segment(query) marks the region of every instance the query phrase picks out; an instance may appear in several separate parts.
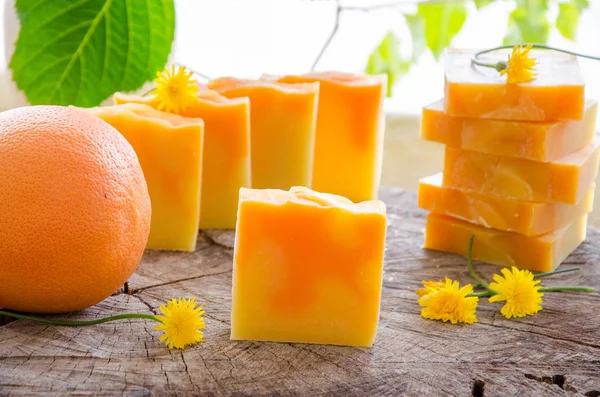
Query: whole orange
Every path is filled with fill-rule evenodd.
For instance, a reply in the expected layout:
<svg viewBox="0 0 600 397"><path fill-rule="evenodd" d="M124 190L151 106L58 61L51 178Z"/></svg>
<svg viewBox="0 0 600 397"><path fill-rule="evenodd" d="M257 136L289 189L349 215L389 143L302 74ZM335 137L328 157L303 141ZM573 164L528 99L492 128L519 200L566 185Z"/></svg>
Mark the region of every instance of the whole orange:
<svg viewBox="0 0 600 397"><path fill-rule="evenodd" d="M151 206L145 179L134 150L119 132L103 121L81 110L56 106L31 106L0 113L0 307L27 312L51 313L66 312L86 308L103 300L119 288L135 270L143 254L150 228Z"/></svg>

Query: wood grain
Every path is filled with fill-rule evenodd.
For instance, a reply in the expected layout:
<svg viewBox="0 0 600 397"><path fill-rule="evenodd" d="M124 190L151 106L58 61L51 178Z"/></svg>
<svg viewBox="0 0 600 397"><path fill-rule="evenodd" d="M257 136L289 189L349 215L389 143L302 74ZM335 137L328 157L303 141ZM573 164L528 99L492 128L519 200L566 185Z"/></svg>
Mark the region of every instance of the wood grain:
<svg viewBox="0 0 600 397"><path fill-rule="evenodd" d="M388 205L389 223L380 325L375 346L371 349L282 343L234 342L229 340L233 232L207 231L200 234L196 253L148 252L126 288L93 308L61 317L76 319L90 319L117 313L155 311L167 298L196 295L206 308L206 342L182 351L170 351L158 341L159 332L153 330L154 324L140 320L118 322L89 327L58 327L17 320L0 327L0 395L63 395L67 393L90 395L207 395L396 396L535 396L600 395L600 293L546 293L543 311L535 316L508 321L498 313L500 306L482 302L478 310L479 323L471 326L458 326L422 319L414 292L422 279L439 279L444 276L471 283L464 259L453 255L421 250L425 213L417 208L415 195L398 189L383 189L382 198ZM600 232L590 228L587 240L565 263L581 265L582 271L544 279L544 285L585 284L600 290ZM477 269L489 279L498 268L480 263Z"/></svg>

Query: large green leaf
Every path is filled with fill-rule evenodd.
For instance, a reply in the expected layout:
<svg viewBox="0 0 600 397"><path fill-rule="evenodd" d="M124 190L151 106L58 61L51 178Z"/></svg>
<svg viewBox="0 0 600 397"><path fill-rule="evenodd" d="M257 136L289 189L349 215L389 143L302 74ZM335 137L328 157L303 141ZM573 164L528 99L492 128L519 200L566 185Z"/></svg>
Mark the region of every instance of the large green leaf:
<svg viewBox="0 0 600 397"><path fill-rule="evenodd" d="M368 61L365 71L368 74L386 74L388 79L387 84L387 95L392 96L392 89L395 83L403 74L407 73L413 60L411 59L404 59L400 53L400 41L392 32L388 32L381 42L373 51L370 55Z"/></svg>
<svg viewBox="0 0 600 397"><path fill-rule="evenodd" d="M422 16L424 23L426 43L428 47L432 52L436 59L439 59L445 48L451 44L452 40L461 29L466 19L467 13L465 2L450 1L448 2L438 2L420 3L418 6L418 14Z"/></svg>
<svg viewBox="0 0 600 397"><path fill-rule="evenodd" d="M577 27L579 22L579 18L582 11L589 6L588 1L586 0L569 0L571 1L559 4L559 13L556 22L556 26L559 32L567 39L574 41Z"/></svg>
<svg viewBox="0 0 600 397"><path fill-rule="evenodd" d="M31 104L50 104L87 106L96 106L116 91L128 91L140 88L145 82L153 79L156 72L166 64L174 36L175 20L173 0L16 0L16 8L21 24L21 29L11 64L14 79Z"/></svg>
<svg viewBox="0 0 600 397"><path fill-rule="evenodd" d="M515 44L523 42L532 43L540 43L545 44L548 39L550 31L550 24L547 17L548 4L548 0L517 0L516 8L509 14L507 33L504 39L504 44Z"/></svg>

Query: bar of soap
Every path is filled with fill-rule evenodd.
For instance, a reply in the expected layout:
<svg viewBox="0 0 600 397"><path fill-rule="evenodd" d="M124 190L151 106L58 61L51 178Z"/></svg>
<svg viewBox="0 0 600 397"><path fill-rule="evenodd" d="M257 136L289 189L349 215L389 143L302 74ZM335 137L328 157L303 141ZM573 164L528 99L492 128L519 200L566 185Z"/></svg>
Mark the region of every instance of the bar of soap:
<svg viewBox="0 0 600 397"><path fill-rule="evenodd" d="M231 78L220 78L209 82L208 87L229 98L250 97L251 129L251 168L252 188L269 188L288 189L295 185L311 187L312 177L319 85L314 83L310 84L284 84L255 80L242 80Z"/></svg>
<svg viewBox="0 0 600 397"><path fill-rule="evenodd" d="M159 111L147 105L131 103L119 105L89 109L91 113L104 120L118 130L133 147L138 157L147 183L152 206L151 229L147 245L148 249L191 251L195 250L200 215L201 173L203 146L203 120L188 118Z"/></svg>
<svg viewBox="0 0 600 397"><path fill-rule="evenodd" d="M470 64L475 51L450 49L445 56L445 84L446 110L448 114L453 116L515 120L538 120L542 121L565 120L582 120L584 112L584 82L576 57L549 51L540 51L532 50L530 54L536 61L535 70L538 78L530 82L518 84L506 84L506 78L494 69ZM480 57L483 62L494 63L506 60L510 51L499 51Z"/></svg>
<svg viewBox="0 0 600 397"><path fill-rule="evenodd" d="M356 204L343 197L315 192L303 187L294 187L288 191L241 189L234 255L231 331L231 339L358 346L371 346L375 339L379 315L386 227L385 205L379 201L368 201Z"/></svg>
<svg viewBox="0 0 600 397"><path fill-rule="evenodd" d="M318 72L301 75L277 77L269 76L262 77L285 83L295 83L316 82L320 84L313 181L313 190L341 195L355 202L377 199L381 175L384 131L384 123L383 105L386 89L386 81L384 76L366 76L335 72Z"/></svg>
<svg viewBox="0 0 600 397"><path fill-rule="evenodd" d="M582 201L576 205L548 202L535 202L516 200L454 189L442 186L443 174L439 173L419 180L418 202L419 208L450 216L486 227L523 234L529 236L541 235L567 226L574 221L593 210L595 183L589 188Z"/></svg>
<svg viewBox="0 0 600 397"><path fill-rule="evenodd" d="M587 216L580 217L564 228L545 234L533 237L511 232L501 231L484 227L433 212L428 214L426 225L424 248L467 256L469 240L471 236L476 235L472 255L473 259L497 265L544 272L551 271L557 267L585 240Z"/></svg>
<svg viewBox="0 0 600 397"><path fill-rule="evenodd" d="M586 146L593 140L598 106L596 100L586 100L584 117L583 121L558 121L540 122L453 117L445 113L443 99L424 108L422 114L421 135L423 139L442 143L455 148L459 148L502 156L517 157L546 162L553 161L565 156Z"/></svg>
<svg viewBox="0 0 600 397"><path fill-rule="evenodd" d="M201 86L197 96L197 101L189 105L181 114L183 116L203 119L205 127L204 134L204 151L203 155L200 221L199 228L204 229L235 229L239 192L240 187L251 187L250 164L250 107L248 98L239 98L229 99ZM142 97L117 93L114 97L115 104L128 103L144 103L155 108L159 104L151 97Z"/></svg>
<svg viewBox="0 0 600 397"><path fill-rule="evenodd" d="M450 187L507 198L528 201L549 201L570 204L576 204L580 202L588 191L597 174L600 150L600 139L595 139L593 143L573 153L553 162L538 162L530 160L500 156L446 147L444 165L443 186Z"/></svg>

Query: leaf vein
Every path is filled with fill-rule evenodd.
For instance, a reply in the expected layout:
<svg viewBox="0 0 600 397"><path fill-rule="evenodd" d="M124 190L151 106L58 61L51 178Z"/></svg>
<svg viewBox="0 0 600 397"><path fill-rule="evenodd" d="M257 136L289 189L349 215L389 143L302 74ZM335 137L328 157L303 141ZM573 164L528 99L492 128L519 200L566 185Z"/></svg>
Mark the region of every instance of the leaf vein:
<svg viewBox="0 0 600 397"><path fill-rule="evenodd" d="M93 21L88 20L80 23L71 27L71 28L64 31L50 40L37 50L34 54L24 61L25 66L30 63L46 50L49 47L59 42L63 38L91 24Z"/></svg>
<svg viewBox="0 0 600 397"><path fill-rule="evenodd" d="M37 82L39 78L45 75L47 71L51 69L55 66L69 59L71 55L67 55L56 59L45 67L37 72L29 82L27 82L26 86L22 88L24 92L29 92L29 88L33 86ZM30 92L33 93L33 90Z"/></svg>
<svg viewBox="0 0 600 397"><path fill-rule="evenodd" d="M70 4L69 6L62 9L60 11L53 15L49 17L38 25L36 28L38 31L45 27L47 25L52 22L57 18L77 8L82 5L84 5L91 2L91 0L78 0L80 1Z"/></svg>
<svg viewBox="0 0 600 397"><path fill-rule="evenodd" d="M54 95L61 87L66 77L76 61L78 60L94 32L99 23L104 17L109 8L113 0L107 0L102 8L98 14L93 20L91 25L87 32L82 41L73 55L69 63L61 75L50 96L51 101ZM78 91L77 95L78 97L79 93Z"/></svg>
<svg viewBox="0 0 600 397"><path fill-rule="evenodd" d="M133 30L132 26L133 24L132 18L130 17L130 13L129 0L125 0L125 8L126 12L125 14L127 27L128 37L128 45L126 54L125 65L122 79L120 84L122 87L124 82L127 75L128 68L130 67L130 53L133 42L132 34Z"/></svg>

